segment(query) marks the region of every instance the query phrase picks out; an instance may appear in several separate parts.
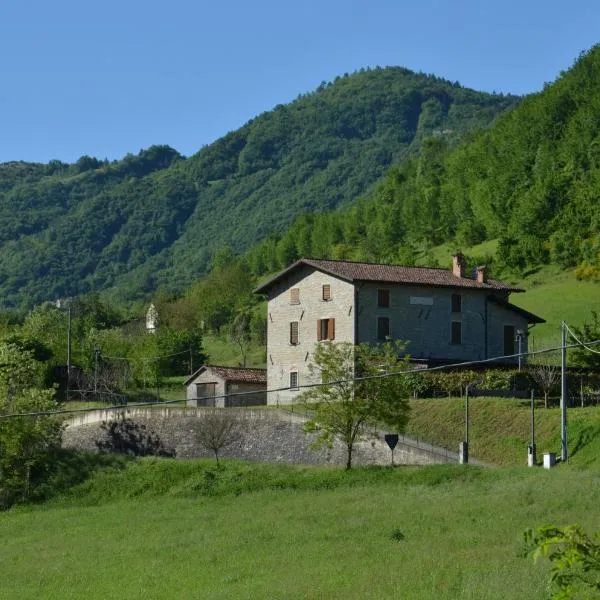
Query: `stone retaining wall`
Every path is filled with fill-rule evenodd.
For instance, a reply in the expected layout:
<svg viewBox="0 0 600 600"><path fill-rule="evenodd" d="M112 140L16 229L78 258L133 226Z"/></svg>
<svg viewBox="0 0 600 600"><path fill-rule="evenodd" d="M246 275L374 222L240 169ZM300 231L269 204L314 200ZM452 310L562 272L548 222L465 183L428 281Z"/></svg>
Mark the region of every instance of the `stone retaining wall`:
<svg viewBox="0 0 600 600"><path fill-rule="evenodd" d="M245 422L245 431L240 441L221 452L222 457L265 462L276 462L302 464L343 465L346 461L345 445L336 441L331 450L314 450L309 447L315 436L304 434L302 425L306 418L294 413L271 409L238 409L232 408L219 410L236 411ZM133 408L116 411L96 411L85 413L70 420L64 433L64 446L93 451L97 449L96 441L102 438L101 422L115 418L119 413L144 425L158 435L166 448L174 449L178 458L189 458L212 457L211 453L200 447L195 439L199 420L206 409L198 408ZM417 465L457 462L457 456L444 450L401 438L394 454L394 463ZM391 463L391 453L380 432L373 431L369 439L360 442L355 445L352 464L360 465L379 464L386 465Z"/></svg>

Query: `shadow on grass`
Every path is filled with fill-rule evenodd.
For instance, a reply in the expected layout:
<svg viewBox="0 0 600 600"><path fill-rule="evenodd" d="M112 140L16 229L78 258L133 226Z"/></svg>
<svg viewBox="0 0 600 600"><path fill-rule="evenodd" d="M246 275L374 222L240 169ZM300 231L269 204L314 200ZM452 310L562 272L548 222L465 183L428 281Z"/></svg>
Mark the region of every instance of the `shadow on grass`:
<svg viewBox="0 0 600 600"><path fill-rule="evenodd" d="M55 459L45 478L37 482L28 499L32 503L39 503L44 502L68 491L75 486L82 483L91 477L97 471L109 469L114 471L124 469L133 458L115 454L103 454L77 451L69 449L59 449L56 453Z"/></svg>

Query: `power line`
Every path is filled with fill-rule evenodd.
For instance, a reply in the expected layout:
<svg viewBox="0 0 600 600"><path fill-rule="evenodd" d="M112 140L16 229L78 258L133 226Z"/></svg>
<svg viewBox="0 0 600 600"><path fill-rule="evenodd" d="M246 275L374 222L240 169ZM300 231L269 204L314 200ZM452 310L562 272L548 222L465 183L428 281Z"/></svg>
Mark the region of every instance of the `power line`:
<svg viewBox="0 0 600 600"><path fill-rule="evenodd" d="M504 360L517 358L521 356L532 356L544 354L561 350L563 345L539 350L500 356L491 358L453 363L426 368L419 367L383 374L347 378L326 382L309 383L298 385L296 389L311 389L319 387L387 378L415 373L421 374L436 371L440 371L492 363ZM0 420L10 418L33 416L54 416L64 414L83 412L121 410L137 407L166 405L179 402L182 400L174 400L157 403L152 402L129 404L125 407L121 405L111 406L100 408L66 409L68 410L15 413L0 415ZM210 398L216 399L255 395L259 393L271 394L290 390L289 386L270 389L230 393L212 397ZM600 339L586 343L590 345L600 345ZM565 349L579 346L579 343L564 345Z"/></svg>
<svg viewBox="0 0 600 600"><path fill-rule="evenodd" d="M600 351L589 348L587 344L578 339L578 338L569 327L567 323L565 321L565 326L567 330L570 334L578 343L578 344L587 349L587 350L596 354L600 354ZM591 343L595 343L597 342L593 342Z"/></svg>

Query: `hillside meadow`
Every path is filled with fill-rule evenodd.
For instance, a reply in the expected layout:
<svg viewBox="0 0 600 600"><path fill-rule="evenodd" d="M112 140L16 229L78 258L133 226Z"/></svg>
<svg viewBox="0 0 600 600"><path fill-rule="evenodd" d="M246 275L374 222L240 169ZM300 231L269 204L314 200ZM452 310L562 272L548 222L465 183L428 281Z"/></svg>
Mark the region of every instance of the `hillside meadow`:
<svg viewBox="0 0 600 600"><path fill-rule="evenodd" d="M364 468L347 473L342 470L229 462L219 470L211 462L141 459L124 463L121 470L101 471L70 493L43 506L17 509L0 515L1 599L27 599L248 598L387 598L546 599L548 565L522 557L522 533L526 528L547 523L580 523L588 530L600 529L597 505L600 481L595 474L566 467L550 471L521 469L489 469L455 466Z"/></svg>
<svg viewBox="0 0 600 600"><path fill-rule="evenodd" d="M469 447L471 456L488 464L514 466L527 464L527 446L530 440L531 416L530 401L510 398L494 398L477 397L469 399ZM458 453L459 442L464 439L465 425L465 400L460 398L426 398L411 401L411 416L406 432L407 436L436 444ZM567 408L569 459L571 465L599 470L598 458L600 454L600 406L573 407ZM542 453L553 452L560 456L560 429L561 417L558 399L554 398L553 403L548 409L544 408L542 399L535 399L535 433L538 462L542 463Z"/></svg>

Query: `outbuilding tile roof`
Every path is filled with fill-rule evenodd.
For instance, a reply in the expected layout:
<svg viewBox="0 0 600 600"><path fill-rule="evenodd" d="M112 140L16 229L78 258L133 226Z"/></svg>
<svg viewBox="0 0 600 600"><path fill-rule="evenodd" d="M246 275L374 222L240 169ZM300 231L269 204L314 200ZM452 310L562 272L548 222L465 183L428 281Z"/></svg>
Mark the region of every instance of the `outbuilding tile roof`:
<svg viewBox="0 0 600 600"><path fill-rule="evenodd" d="M225 380L247 383L266 384L266 369L252 368L231 367L215 365L204 365L185 381L183 385L187 385L203 370L209 370L217 376Z"/></svg>
<svg viewBox="0 0 600 600"><path fill-rule="evenodd" d="M524 292L521 288L511 286L497 280L489 279L484 283L477 282L476 278L455 276L451 270L447 269L356 262L302 258L255 290L256 293L266 293L270 287L287 274L302 266L310 266L321 271L350 282L362 281L401 284L459 288L467 288L508 292Z"/></svg>

